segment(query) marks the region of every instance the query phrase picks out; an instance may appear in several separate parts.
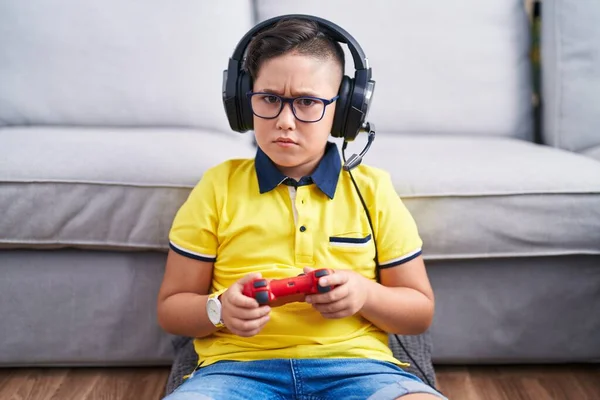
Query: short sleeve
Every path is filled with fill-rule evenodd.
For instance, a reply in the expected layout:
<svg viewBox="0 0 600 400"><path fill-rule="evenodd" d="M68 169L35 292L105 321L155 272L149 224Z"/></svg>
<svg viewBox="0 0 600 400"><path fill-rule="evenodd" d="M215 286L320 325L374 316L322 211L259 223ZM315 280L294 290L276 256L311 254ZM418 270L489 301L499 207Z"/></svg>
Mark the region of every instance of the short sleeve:
<svg viewBox="0 0 600 400"><path fill-rule="evenodd" d="M201 261L213 262L216 260L218 243L217 236L218 216L216 180L212 170L208 170L190 193L187 199L176 213L169 235L170 248L181 255Z"/></svg>
<svg viewBox="0 0 600 400"><path fill-rule="evenodd" d="M376 193L376 236L378 251L378 258L381 268L387 268L399 265L409 261L417 257L422 254L422 247L423 243L418 231L418 228L414 219L409 211L394 189L390 176L386 173L381 179L377 186Z"/></svg>

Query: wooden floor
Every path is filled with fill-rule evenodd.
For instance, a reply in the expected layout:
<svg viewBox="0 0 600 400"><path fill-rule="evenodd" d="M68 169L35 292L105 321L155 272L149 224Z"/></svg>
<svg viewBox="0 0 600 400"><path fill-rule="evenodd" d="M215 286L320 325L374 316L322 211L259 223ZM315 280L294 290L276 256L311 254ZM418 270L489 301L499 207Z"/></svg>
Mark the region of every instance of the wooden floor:
<svg viewBox="0 0 600 400"><path fill-rule="evenodd" d="M510 367L480 366L470 367L436 366L439 389L452 400L561 400L565 399L588 400L600 400L600 365L590 365L544 366L520 366ZM165 368L113 368L109 369L89 368L67 369L31 369L0 369L0 400L156 400L161 399L169 371Z"/></svg>
<svg viewBox="0 0 600 400"><path fill-rule="evenodd" d="M462 367L436 366L436 373L440 390L450 399L469 400L576 400L600 400L600 364L592 365L534 366L490 366Z"/></svg>

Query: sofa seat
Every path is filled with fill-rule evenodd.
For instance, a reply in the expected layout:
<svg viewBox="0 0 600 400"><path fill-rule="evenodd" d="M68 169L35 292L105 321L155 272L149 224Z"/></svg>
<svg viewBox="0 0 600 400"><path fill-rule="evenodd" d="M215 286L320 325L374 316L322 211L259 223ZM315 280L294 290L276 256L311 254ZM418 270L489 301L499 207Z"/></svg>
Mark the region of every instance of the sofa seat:
<svg viewBox="0 0 600 400"><path fill-rule="evenodd" d="M415 217L424 241L424 254L427 259L443 260L483 258L549 256L578 254L585 255L600 254L600 163L589 157L566 151L515 139L482 137L431 135L398 135L382 133L377 136L363 163L390 170L397 191ZM358 139L351 147L351 151L357 151L361 143Z"/></svg>
<svg viewBox="0 0 600 400"><path fill-rule="evenodd" d="M15 128L2 130L0 146L8 150L0 163L0 179L4 186L0 200L0 208L8 211L0 221L0 246L7 248L41 248L76 247L100 250L166 250L168 231L175 213L205 170L229 157L252 157L255 151L248 136L180 130L139 130L55 128ZM600 163L586 156L510 138L484 138L379 134L364 163L390 170L398 192L415 216L425 243L425 256L430 259L451 259L566 255L573 254L600 254Z"/></svg>
<svg viewBox="0 0 600 400"><path fill-rule="evenodd" d="M166 250L167 236L175 213L206 169L230 157L252 157L255 151L250 137L238 134L179 129L116 129L62 128L6 128L0 130L0 146L7 156L0 158L0 181L4 187L0 194L0 209L4 210L0 223L0 248L46 248L75 247L96 250Z"/></svg>

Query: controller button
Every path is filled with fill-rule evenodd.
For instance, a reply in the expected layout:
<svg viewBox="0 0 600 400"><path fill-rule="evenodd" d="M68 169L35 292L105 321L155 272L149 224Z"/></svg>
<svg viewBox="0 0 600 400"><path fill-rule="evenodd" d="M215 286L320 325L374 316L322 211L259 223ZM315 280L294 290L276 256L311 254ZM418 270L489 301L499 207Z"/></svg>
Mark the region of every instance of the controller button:
<svg viewBox="0 0 600 400"><path fill-rule="evenodd" d="M319 278L323 276L329 275L329 272L326 270L320 270L315 272L315 277Z"/></svg>
<svg viewBox="0 0 600 400"><path fill-rule="evenodd" d="M267 285L267 284L266 280L262 279L264 280L255 281L253 284L253 287L256 288L266 287Z"/></svg>
<svg viewBox="0 0 600 400"><path fill-rule="evenodd" d="M268 304L269 300L269 296L268 292L259 292L255 294L255 298L258 303L261 304Z"/></svg>
<svg viewBox="0 0 600 400"><path fill-rule="evenodd" d="M323 287L319 285L317 285L317 288L320 293L325 293L330 291L331 289L331 287L329 286Z"/></svg>

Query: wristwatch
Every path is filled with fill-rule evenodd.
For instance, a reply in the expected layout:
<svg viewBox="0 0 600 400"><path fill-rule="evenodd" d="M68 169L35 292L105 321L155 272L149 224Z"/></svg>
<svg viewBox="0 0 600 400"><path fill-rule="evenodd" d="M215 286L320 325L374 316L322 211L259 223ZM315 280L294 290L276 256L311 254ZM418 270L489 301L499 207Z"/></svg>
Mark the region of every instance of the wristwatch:
<svg viewBox="0 0 600 400"><path fill-rule="evenodd" d="M206 305L206 309L209 319L213 325L218 328L222 328L225 326L222 319L222 306L219 297L224 291L219 291L209 295Z"/></svg>

